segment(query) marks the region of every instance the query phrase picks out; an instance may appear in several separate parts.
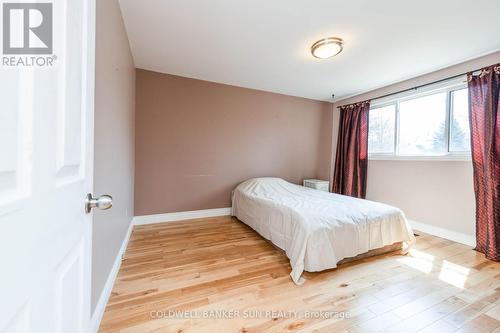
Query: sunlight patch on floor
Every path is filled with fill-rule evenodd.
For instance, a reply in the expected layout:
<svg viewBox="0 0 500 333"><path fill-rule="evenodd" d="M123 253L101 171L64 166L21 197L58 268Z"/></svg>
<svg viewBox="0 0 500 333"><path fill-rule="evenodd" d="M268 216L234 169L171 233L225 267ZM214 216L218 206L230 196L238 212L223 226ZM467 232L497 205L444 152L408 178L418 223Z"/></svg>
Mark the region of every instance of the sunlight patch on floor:
<svg viewBox="0 0 500 333"><path fill-rule="evenodd" d="M424 273L428 274L432 271L434 264L434 256L430 255L426 253L415 249L410 249L409 254L397 260L397 261L402 263L408 266Z"/></svg>
<svg viewBox="0 0 500 333"><path fill-rule="evenodd" d="M432 255L416 249L411 249L407 256L397 259L397 261L402 263L425 274L436 274L439 280L461 289L464 289L468 277L470 273L470 269L466 267L456 264L446 260L438 260Z"/></svg>
<svg viewBox="0 0 500 333"><path fill-rule="evenodd" d="M459 288L464 289L468 276L470 272L470 269L448 261L444 260L441 269L439 276L439 279L444 282L448 283L454 286Z"/></svg>

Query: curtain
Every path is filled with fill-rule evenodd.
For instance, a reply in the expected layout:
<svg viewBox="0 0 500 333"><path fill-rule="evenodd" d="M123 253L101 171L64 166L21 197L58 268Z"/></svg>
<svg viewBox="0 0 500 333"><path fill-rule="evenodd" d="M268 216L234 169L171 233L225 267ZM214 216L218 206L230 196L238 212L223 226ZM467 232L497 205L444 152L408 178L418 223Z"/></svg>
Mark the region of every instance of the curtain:
<svg viewBox="0 0 500 333"><path fill-rule="evenodd" d="M340 115L334 175L332 182L332 192L345 195L361 198L365 198L366 194L367 163L368 145L368 114L370 105L369 101L353 104L340 107Z"/></svg>
<svg viewBox="0 0 500 333"><path fill-rule="evenodd" d="M476 203L476 250L485 254L486 258L496 261L500 261L500 116L499 112L500 100L500 64L482 69L478 76L468 72L469 113L471 136L471 148L474 178L474 187Z"/></svg>

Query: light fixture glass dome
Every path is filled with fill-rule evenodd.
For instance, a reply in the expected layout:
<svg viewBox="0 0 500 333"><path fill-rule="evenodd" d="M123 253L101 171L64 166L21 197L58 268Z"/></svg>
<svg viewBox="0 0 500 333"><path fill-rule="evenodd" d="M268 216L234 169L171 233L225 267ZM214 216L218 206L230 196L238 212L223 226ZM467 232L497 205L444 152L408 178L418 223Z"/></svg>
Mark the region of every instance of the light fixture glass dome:
<svg viewBox="0 0 500 333"><path fill-rule="evenodd" d="M342 51L343 47L343 43L342 39L335 37L329 37L320 40L314 43L311 48L311 52L313 56L317 58L324 59L332 57L336 55Z"/></svg>

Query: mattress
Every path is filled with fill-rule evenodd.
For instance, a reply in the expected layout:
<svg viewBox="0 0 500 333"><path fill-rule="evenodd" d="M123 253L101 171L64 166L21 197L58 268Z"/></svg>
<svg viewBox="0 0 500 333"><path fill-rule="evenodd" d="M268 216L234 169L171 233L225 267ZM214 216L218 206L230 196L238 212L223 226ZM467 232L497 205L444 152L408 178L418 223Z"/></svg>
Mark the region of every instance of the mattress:
<svg viewBox="0 0 500 333"><path fill-rule="evenodd" d="M281 178L251 178L236 187L232 194L232 215L252 228L262 236L284 251L289 259L292 268L291 277L295 284L301 284L305 281L301 276L303 271L314 272L334 268L342 259L356 256L369 251L399 242L405 242L408 249L415 241L413 232L402 211L396 207L376 202L316 190L293 184Z"/></svg>

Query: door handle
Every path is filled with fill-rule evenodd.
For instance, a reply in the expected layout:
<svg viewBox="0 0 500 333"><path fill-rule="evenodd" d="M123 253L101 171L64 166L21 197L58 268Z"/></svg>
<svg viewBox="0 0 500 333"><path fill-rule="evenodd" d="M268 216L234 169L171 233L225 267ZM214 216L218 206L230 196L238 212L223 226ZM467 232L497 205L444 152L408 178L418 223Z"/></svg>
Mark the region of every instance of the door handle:
<svg viewBox="0 0 500 333"><path fill-rule="evenodd" d="M102 195L97 198L94 198L91 193L88 193L85 200L85 211L86 213L90 213L93 207L94 208L98 208L102 210L106 210L112 207L112 196L108 195Z"/></svg>

